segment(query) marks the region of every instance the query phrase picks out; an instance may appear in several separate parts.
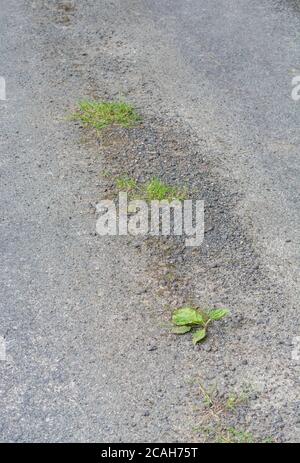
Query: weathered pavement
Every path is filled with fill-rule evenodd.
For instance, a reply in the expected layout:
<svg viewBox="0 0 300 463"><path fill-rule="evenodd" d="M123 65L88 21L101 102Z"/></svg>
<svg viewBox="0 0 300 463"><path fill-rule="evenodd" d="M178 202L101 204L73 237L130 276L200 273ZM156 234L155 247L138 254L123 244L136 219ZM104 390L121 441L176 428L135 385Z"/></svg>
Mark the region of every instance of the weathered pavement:
<svg viewBox="0 0 300 463"><path fill-rule="evenodd" d="M1 0L0 74L7 80L7 102L0 101L1 131L1 302L0 335L6 339L7 361L0 361L1 381L0 433L2 441L162 441L203 440L201 398L196 395L198 373L203 383L215 385L223 397L247 384L251 388L250 400L227 424L252 432L258 440L299 441L299 363L292 359L293 340L299 333L298 317L299 287L299 138L300 104L290 99L292 77L298 73L300 11L297 2L255 1L144 1L140 0L67 2ZM202 304L228 306L233 313L222 331L218 329L204 347L193 350L189 338L174 339L161 324L170 316L164 305L176 303L176 298L154 290L160 285L148 271L153 259L126 240L105 240L95 235L94 205L102 196L103 183L99 174L107 164L105 149L96 143L82 143L80 129L65 118L82 97L117 98L120 94L133 102L154 125L170 125L173 146L186 138L185 127L193 133L199 153L178 153L161 174L182 183L187 179L209 203L206 220L217 219L199 255L179 255L176 271L194 276L185 293ZM145 171L133 171L147 178L156 159L144 154L138 161ZM147 129L142 136L138 131L131 142L139 145L139 136L156 146L156 133ZM133 169L120 157L120 171ZM189 169L197 178L190 180ZM198 177L205 187L197 184Z"/></svg>

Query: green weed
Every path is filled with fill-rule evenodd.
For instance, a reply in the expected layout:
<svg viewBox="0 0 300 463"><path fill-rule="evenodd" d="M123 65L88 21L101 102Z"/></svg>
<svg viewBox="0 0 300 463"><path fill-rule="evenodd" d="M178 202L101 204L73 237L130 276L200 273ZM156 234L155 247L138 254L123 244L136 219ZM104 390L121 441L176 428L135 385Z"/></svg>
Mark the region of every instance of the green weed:
<svg viewBox="0 0 300 463"><path fill-rule="evenodd" d="M176 200L183 200L187 198L187 190L183 189L173 186L168 185L157 178L153 178L146 186L145 189L146 197L148 201L156 200L160 201L165 200L171 201Z"/></svg>
<svg viewBox="0 0 300 463"><path fill-rule="evenodd" d="M124 102L103 102L83 101L78 104L78 110L72 115L72 119L81 121L86 126L101 130L108 126L117 125L123 127L131 127L141 120L140 117L132 106Z"/></svg>
<svg viewBox="0 0 300 463"><path fill-rule="evenodd" d="M142 184L137 183L136 180L125 175L116 179L116 186L119 191L125 191L132 194L134 197L134 199L139 199L144 200L148 202L158 200L156 201L161 201L166 200L170 202L174 200L182 200L186 199L188 195L186 189L181 188L174 186L169 185L165 183L157 178L152 178L149 182Z"/></svg>
<svg viewBox="0 0 300 463"><path fill-rule="evenodd" d="M172 319L173 324L175 325L172 330L172 333L177 334L184 334L191 331L193 328L201 326L193 333L192 341L194 345L202 341L206 338L207 334L207 328L211 322L220 320L229 314L229 311L226 309L218 309L207 312L203 311L198 308L190 307L184 307L177 309L173 312Z"/></svg>
<svg viewBox="0 0 300 463"><path fill-rule="evenodd" d="M137 183L135 179L124 176L125 177L119 177L116 181L116 185L119 191L132 192L136 191L137 187Z"/></svg>

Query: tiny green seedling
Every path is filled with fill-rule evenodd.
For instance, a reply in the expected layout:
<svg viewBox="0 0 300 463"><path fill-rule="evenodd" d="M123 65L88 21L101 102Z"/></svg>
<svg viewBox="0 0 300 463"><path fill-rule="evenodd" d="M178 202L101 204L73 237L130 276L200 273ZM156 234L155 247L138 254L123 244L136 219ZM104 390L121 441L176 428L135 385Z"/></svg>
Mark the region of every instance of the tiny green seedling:
<svg viewBox="0 0 300 463"><path fill-rule="evenodd" d="M78 110L72 115L72 119L81 121L85 126L94 128L97 130L101 130L109 126L116 125L127 128L133 126L142 119L140 117L132 106L124 102L105 102L83 101L78 104Z"/></svg>
<svg viewBox="0 0 300 463"><path fill-rule="evenodd" d="M234 393L231 393L227 399L226 402L226 406L225 408L229 411L235 411L238 406L245 404L248 400L247 394L243 393L239 395Z"/></svg>
<svg viewBox="0 0 300 463"><path fill-rule="evenodd" d="M99 176L100 176L106 179L111 179L113 175L112 174L111 172L105 169L106 170L103 170L100 174L99 172Z"/></svg>
<svg viewBox="0 0 300 463"><path fill-rule="evenodd" d="M184 334L190 332L193 328L201 326L193 333L192 341L194 345L202 341L206 338L208 325L213 321L217 321L223 318L229 314L229 311L226 309L218 309L207 312L203 311L198 308L190 307L184 307L177 309L173 312L172 319L173 324L175 325L172 330L172 333L177 334Z"/></svg>

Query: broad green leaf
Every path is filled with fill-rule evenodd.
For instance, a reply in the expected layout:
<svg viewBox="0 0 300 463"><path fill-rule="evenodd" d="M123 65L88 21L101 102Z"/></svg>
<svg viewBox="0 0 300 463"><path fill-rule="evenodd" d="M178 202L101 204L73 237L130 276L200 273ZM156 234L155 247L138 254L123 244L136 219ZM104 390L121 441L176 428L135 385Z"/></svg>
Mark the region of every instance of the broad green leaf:
<svg viewBox="0 0 300 463"><path fill-rule="evenodd" d="M228 315L229 313L230 312L226 309L218 309L211 311L209 314L210 319L215 320L219 320L224 317Z"/></svg>
<svg viewBox="0 0 300 463"><path fill-rule="evenodd" d="M177 326L173 327L171 332L174 334L184 334L190 331L191 330L191 326L181 325L183 326Z"/></svg>
<svg viewBox="0 0 300 463"><path fill-rule="evenodd" d="M196 331L193 335L193 344L195 345L199 342L203 340L206 336L206 331L204 328Z"/></svg>
<svg viewBox="0 0 300 463"><path fill-rule="evenodd" d="M172 316L172 322L176 325L203 325L204 321L202 315L194 308L188 307L185 307L175 310Z"/></svg>

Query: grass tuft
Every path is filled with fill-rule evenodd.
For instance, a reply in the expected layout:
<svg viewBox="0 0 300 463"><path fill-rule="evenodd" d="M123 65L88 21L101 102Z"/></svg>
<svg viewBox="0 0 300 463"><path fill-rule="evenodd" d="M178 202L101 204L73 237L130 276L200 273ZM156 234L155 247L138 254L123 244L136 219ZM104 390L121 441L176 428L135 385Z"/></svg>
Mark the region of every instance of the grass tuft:
<svg viewBox="0 0 300 463"><path fill-rule="evenodd" d="M160 201L165 200L171 201L176 200L183 200L187 198L187 190L168 185L163 182L157 178L153 178L146 186L145 191L146 189L146 197L148 201L156 200Z"/></svg>
<svg viewBox="0 0 300 463"><path fill-rule="evenodd" d="M132 192L136 191L137 187L137 183L135 179L124 176L125 177L120 177L116 179L116 185L119 191L124 191L128 193L132 193Z"/></svg>
<svg viewBox="0 0 300 463"><path fill-rule="evenodd" d="M235 427L231 427L224 430L219 437L218 442L219 443L231 443L244 444L257 443L256 440L252 434L252 433L234 428Z"/></svg>
<svg viewBox="0 0 300 463"><path fill-rule="evenodd" d="M186 189L180 188L166 184L157 178L151 179L148 183L144 184L137 183L136 180L127 176L123 176L116 179L116 186L119 191L125 191L132 194L135 199L141 199L149 202L151 201L158 200L159 201L166 200L170 202L174 200L180 200L182 201L188 197L188 193Z"/></svg>
<svg viewBox="0 0 300 463"><path fill-rule="evenodd" d="M73 120L79 120L86 126L101 130L109 126L116 125L124 127L131 127L141 120L133 107L125 102L97 102L83 101L78 104L78 110L73 115Z"/></svg>

